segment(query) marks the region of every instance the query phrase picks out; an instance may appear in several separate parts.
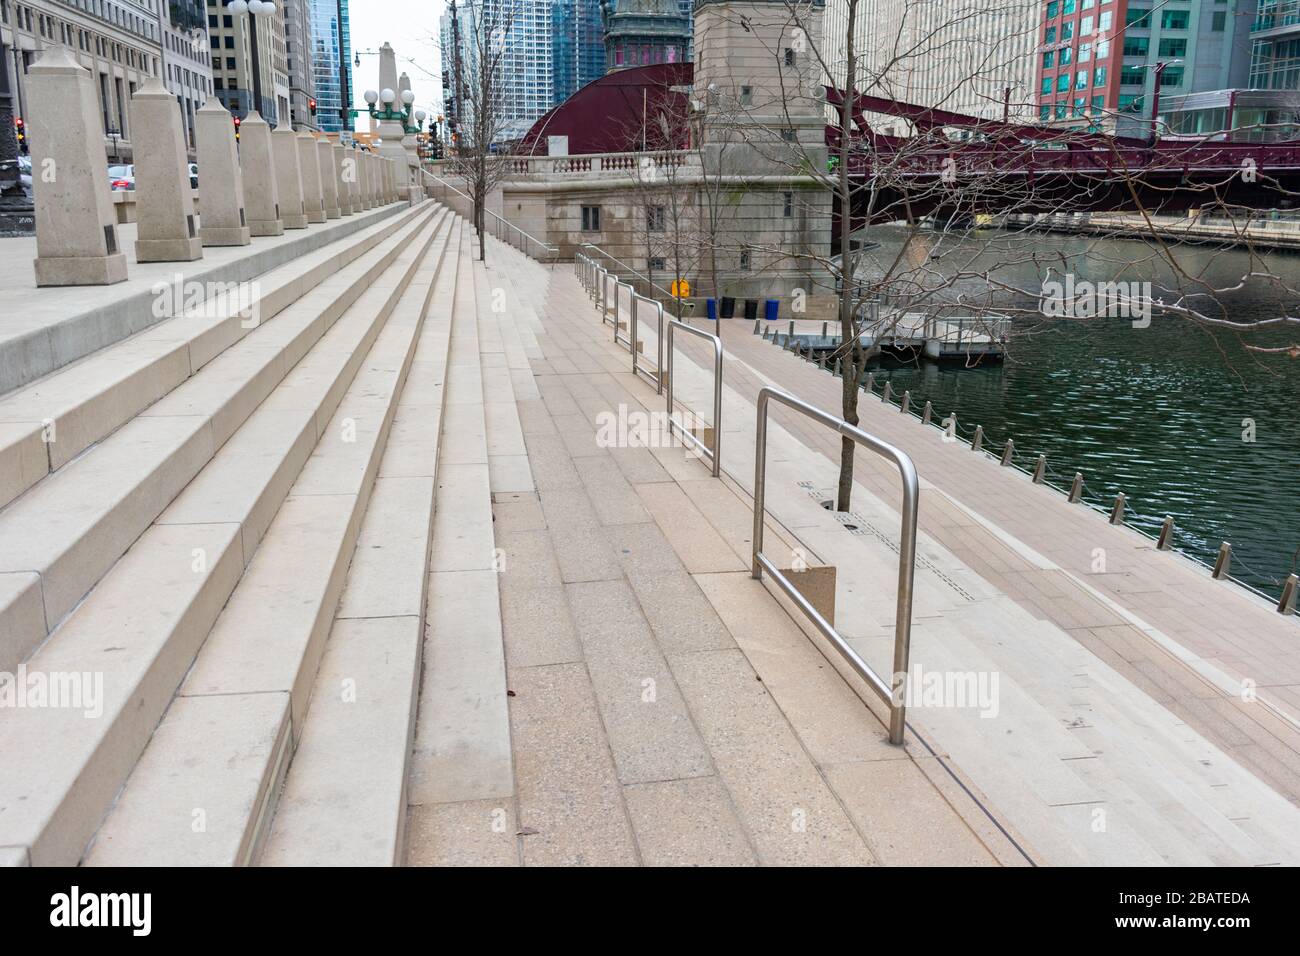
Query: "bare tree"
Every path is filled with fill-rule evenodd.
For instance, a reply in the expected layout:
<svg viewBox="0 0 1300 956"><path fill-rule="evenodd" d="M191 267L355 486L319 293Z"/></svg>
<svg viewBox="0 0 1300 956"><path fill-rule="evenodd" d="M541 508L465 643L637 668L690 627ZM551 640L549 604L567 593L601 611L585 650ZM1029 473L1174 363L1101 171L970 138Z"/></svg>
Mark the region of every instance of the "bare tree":
<svg viewBox="0 0 1300 956"><path fill-rule="evenodd" d="M447 165L464 182L472 204L472 219L478 235L480 259L485 261L487 200L508 173L504 157L497 152L506 128L505 106L512 30L515 20L513 0L465 0L455 16L452 70L456 97L459 107L454 144Z"/></svg>

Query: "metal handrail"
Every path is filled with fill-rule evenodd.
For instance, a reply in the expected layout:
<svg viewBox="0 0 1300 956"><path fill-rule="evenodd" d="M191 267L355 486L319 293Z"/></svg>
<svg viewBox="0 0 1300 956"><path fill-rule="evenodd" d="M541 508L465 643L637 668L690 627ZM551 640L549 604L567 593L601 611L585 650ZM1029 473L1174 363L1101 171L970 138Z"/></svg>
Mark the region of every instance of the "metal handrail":
<svg viewBox="0 0 1300 956"><path fill-rule="evenodd" d="M662 303L656 300L632 291L630 313L630 337L633 344L631 349L633 374L641 373L655 382L657 394L663 394L664 342L664 323L665 315ZM638 342L639 309L642 303L648 304L656 310L657 318L657 363L653 373L640 364L640 354L636 346Z"/></svg>
<svg viewBox="0 0 1300 956"><path fill-rule="evenodd" d="M723 360L723 345L719 336L709 333L677 320L672 320L668 323L666 348L667 362L666 372L667 414L668 426L670 435L676 423L673 418L673 401L674 331L678 328L712 342L715 350L713 433L713 447L709 448L703 441L683 426L678 429L684 437L712 460L712 476L716 478L720 476L720 458Z"/></svg>
<svg viewBox="0 0 1300 956"><path fill-rule="evenodd" d="M580 247L590 249L616 264L637 279L643 281L653 290L657 290L667 297L679 301L693 312L695 303L680 299L669 290L659 285L637 270L593 243L582 243Z"/></svg>
<svg viewBox="0 0 1300 956"><path fill-rule="evenodd" d="M908 672L919 495L919 481L912 459L901 450L830 414L788 393L770 386L763 386L758 393L757 412L752 578L761 581L763 569L767 570L791 599L876 693L888 704L890 710L889 741L895 745L903 743L905 722L904 692ZM765 482L768 410L771 400L785 405L835 430L841 435L892 461L899 470L903 486L902 522L899 549L899 574L897 594L893 673L889 684L881 679L849 644L762 551L765 509Z"/></svg>
<svg viewBox="0 0 1300 956"><path fill-rule="evenodd" d="M609 321L608 294L609 283L612 278L615 285L615 309L617 309L617 293L618 277L604 269L599 269L599 293L597 299L597 303L601 313L602 323Z"/></svg>
<svg viewBox="0 0 1300 956"><path fill-rule="evenodd" d="M631 338L625 339L620 338L619 327L620 313L621 309L619 291L625 287L631 297L636 295L634 288L631 284L623 281L614 274L608 274L614 278L614 309L613 314L614 340L616 344L628 344L635 354L635 346ZM629 325L629 335L631 330Z"/></svg>
<svg viewBox="0 0 1300 956"><path fill-rule="evenodd" d="M546 253L553 255L558 255L559 249L548 244L526 232L500 215L484 207L484 214L498 221L498 231L496 237L501 241L509 241L502 238L500 234L501 226L506 226L518 233L523 239L537 244ZM472 198L464 192L435 174L429 173L429 175L446 189L449 189L467 201L473 203ZM528 248L526 244L522 250L528 256Z"/></svg>

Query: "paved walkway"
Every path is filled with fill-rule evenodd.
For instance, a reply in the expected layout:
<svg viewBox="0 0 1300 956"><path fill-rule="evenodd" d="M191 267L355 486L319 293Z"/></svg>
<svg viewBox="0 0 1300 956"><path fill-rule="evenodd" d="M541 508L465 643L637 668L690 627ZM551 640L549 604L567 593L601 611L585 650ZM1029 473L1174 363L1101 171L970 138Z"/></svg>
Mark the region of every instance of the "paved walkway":
<svg viewBox="0 0 1300 956"><path fill-rule="evenodd" d="M461 621L453 640L426 644L426 686L421 698L407 858L408 864L1026 864L1026 857L964 787L959 773L918 744L892 748L878 719L818 652L778 600L747 573L751 510L744 497L678 448L601 447L597 428L610 412L647 410L618 353L594 336L571 336L554 315L571 310L572 280L493 244L487 270L475 262L473 292L456 300L433 559L446 561L448 528L479 534L448 495L458 467L490 472L492 538L500 571L482 587L499 588L504 674L478 635L487 619L467 616L466 595L430 585L430 636L456 607ZM508 727L494 715L498 679L508 691ZM451 696L478 701L473 718L440 702ZM774 552L785 531L773 525ZM594 312L580 317L595 328Z"/></svg>
<svg viewBox="0 0 1300 956"><path fill-rule="evenodd" d="M1269 863L1300 860L1300 814L1296 809L1297 745L1289 704L1296 680L1286 648L1295 626L1175 556L1154 552L1149 542L1042 488L868 398L863 401L863 426L912 453L924 481L912 672L965 673L999 679L997 716L971 708L915 707L909 711L912 762L923 771L922 739L982 804L981 819L994 819L1039 863ZM759 386L773 381L828 410L838 406L838 380L750 335L748 327L728 324L723 482L711 481L698 462L684 475L680 451L590 447L597 416L623 405L658 410L653 388L629 372L630 362L566 265L549 270L502 250L503 270L524 301L502 314L523 341L538 398L516 396L539 502L522 501L552 546L571 619L585 651L580 622L617 620L603 581L600 543L613 544L628 589L637 594L627 539L648 512L753 667L756 659L720 608L775 602L792 634L788 652L813 646L776 597L746 578L753 457L753 398ZM838 440L811 423L780 410L770 434L769 509L802 548L839 569L837 624L881 671L887 670L891 643L897 531L896 480L885 465L860 455L853 515L837 515L820 507L834 483ZM784 713L809 720L825 732L822 777L834 782L835 748L850 748L860 786L874 791L894 750L881 743L880 706L861 687L841 718L794 679L788 686L808 703ZM707 415L712 391L702 348L684 342L675 387L683 403ZM864 713L859 696L876 716L869 731L886 757L870 762L846 717ZM696 725L707 720L670 652L660 649ZM1258 666L1261 701L1240 698L1247 661ZM520 701L514 697L511 711L517 774L528 758L521 751ZM616 765L623 773L617 720L604 714ZM513 656L509 617L505 635L511 684L525 668ZM712 590L715 580L743 590L732 602ZM1107 572L1091 574L1094 548L1105 548ZM598 702L603 680L583 653ZM887 813L904 830L917 811ZM556 667L575 662L545 660L527 666ZM645 330L647 357L656 351L652 333ZM570 502L547 507L547 491ZM710 528L728 547L711 549ZM503 610L512 586L503 575ZM829 663L815 654L824 681Z"/></svg>

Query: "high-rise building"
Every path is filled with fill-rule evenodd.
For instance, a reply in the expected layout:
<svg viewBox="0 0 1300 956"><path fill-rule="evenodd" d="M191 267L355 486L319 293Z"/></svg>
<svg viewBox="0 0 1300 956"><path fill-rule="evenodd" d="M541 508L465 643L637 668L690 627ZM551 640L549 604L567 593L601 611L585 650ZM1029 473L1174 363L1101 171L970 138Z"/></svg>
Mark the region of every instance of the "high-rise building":
<svg viewBox="0 0 1300 956"><path fill-rule="evenodd" d="M552 7L553 86L552 105L560 104L575 92L605 73L606 67L604 36L600 0L555 0Z"/></svg>
<svg viewBox="0 0 1300 956"><path fill-rule="evenodd" d="M57 122L60 118L29 115L27 99L27 71L48 47L65 45L79 63L90 72L98 94L109 162L130 162L132 155L130 98L148 77L162 75L162 16L158 0L107 0L101 3L80 5L52 0L24 0L20 3L3 0L0 4L0 33L9 54L0 68L8 71L16 116L30 127L43 122Z"/></svg>
<svg viewBox="0 0 1300 956"><path fill-rule="evenodd" d="M440 39L444 69L449 73L447 89L452 91L451 101L459 110L459 122L463 125L472 122L473 98L469 93L479 68L476 50L495 44L502 51L497 60L500 129L497 138L500 142L516 139L528 131L534 121L553 105L554 73L553 19L550 0L461 0L455 4L454 21L451 5L440 21ZM455 51L458 38L461 90L456 90Z"/></svg>
<svg viewBox="0 0 1300 956"><path fill-rule="evenodd" d="M187 146L192 155L195 148L195 112L202 106L212 89L212 73L205 0L171 0L159 7L162 48L161 62L164 80L169 90L176 96L181 112Z"/></svg>
<svg viewBox="0 0 1300 956"><path fill-rule="evenodd" d="M286 70L288 78L290 114L292 124L296 127L316 128L316 121L310 110L310 103L315 97L311 0L281 0L284 21Z"/></svg>
<svg viewBox="0 0 1300 956"><path fill-rule="evenodd" d="M353 86L353 68L349 21L348 0L309 0L311 5L312 35L311 57L315 95L317 102L316 126L323 131L334 132L353 129L353 123L348 115L351 105Z"/></svg>
<svg viewBox="0 0 1300 956"><path fill-rule="evenodd" d="M679 0L601 0L604 29L606 69L610 71L653 64L685 62L689 57L693 29L691 14L683 14Z"/></svg>
<svg viewBox="0 0 1300 956"><path fill-rule="evenodd" d="M212 59L214 92L233 115L242 118L255 108L272 125L290 118L290 86L286 49L284 8L281 0L274 15L257 18L259 76L262 96L260 104L253 104L253 72L249 21L251 14L232 14L223 0L207 0L209 41Z"/></svg>
<svg viewBox="0 0 1300 956"><path fill-rule="evenodd" d="M1256 16L1252 24L1252 55L1249 82L1251 89L1288 90L1300 90L1300 3L1295 0L1259 0Z"/></svg>
<svg viewBox="0 0 1300 956"><path fill-rule="evenodd" d="M855 19L855 86L860 92L915 105L938 108L984 118L1029 118L1035 111L1036 44L1043 0L858 0ZM849 3L845 0L827 0L818 51L827 66L828 82L843 89L847 73ZM906 125L892 115L867 116L885 132L906 133Z"/></svg>
<svg viewBox="0 0 1300 956"><path fill-rule="evenodd" d="M1112 0L1100 4L1090 0L1046 0L1042 5L1038 119L1075 126L1092 126L1125 135L1149 135L1157 108L1163 115L1169 106L1192 94L1245 87L1250 78L1250 28L1255 12L1255 0L1183 0L1175 4L1156 0Z"/></svg>

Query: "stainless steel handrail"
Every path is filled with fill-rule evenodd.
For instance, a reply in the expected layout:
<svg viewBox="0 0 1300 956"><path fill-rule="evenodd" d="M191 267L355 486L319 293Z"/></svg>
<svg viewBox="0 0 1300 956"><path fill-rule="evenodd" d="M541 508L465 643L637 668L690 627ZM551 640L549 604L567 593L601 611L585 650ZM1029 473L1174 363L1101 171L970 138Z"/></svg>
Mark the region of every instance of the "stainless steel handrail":
<svg viewBox="0 0 1300 956"><path fill-rule="evenodd" d="M601 313L602 323L609 321L608 290L611 279L615 286L615 309L617 309L617 290L618 280L617 276L601 268L599 275L599 288L598 305Z"/></svg>
<svg viewBox="0 0 1300 956"><path fill-rule="evenodd" d="M625 339L620 338L619 327L620 313L621 309L619 291L625 288L628 292L630 297L636 294L634 288L630 283L624 282L615 275L611 274L615 281L614 286L614 310L613 314L614 340L616 344L627 344L635 352L635 346L630 338Z"/></svg>
<svg viewBox="0 0 1300 956"><path fill-rule="evenodd" d="M662 303L633 291L631 295L630 320L630 333L632 344L632 374L642 373L655 382L657 394L663 394L664 342L664 323L665 315ZM653 373L640 364L640 353L636 346L638 342L639 313L642 302L656 309L657 319L657 364Z"/></svg>
<svg viewBox="0 0 1300 956"><path fill-rule="evenodd" d="M491 210L484 208L484 214L498 221L497 236L498 240L505 242L500 235L502 225L513 230L526 240L536 244L546 253L552 255L558 255L558 247L551 246L521 229L498 214ZM429 174L431 178L469 202L473 202L472 198L464 192L435 174ZM522 250L528 256L528 248L526 244Z"/></svg>
<svg viewBox="0 0 1300 956"><path fill-rule="evenodd" d="M616 257L592 243L583 243L580 247L590 249L621 267L621 270L646 283L652 291L656 290L664 296L678 302L682 308L694 315L696 302L685 298L680 298L667 289L651 280L646 276Z"/></svg>
<svg viewBox="0 0 1300 956"><path fill-rule="evenodd" d="M761 580L763 569L767 570L790 598L890 708L889 739L894 745L903 743L905 723L904 695L909 664L911 624L919 495L919 482L913 461L903 451L788 393L765 385L758 393L757 412L752 578ZM769 405L773 400L821 423L894 463L902 478L903 493L893 666L893 673L888 683L881 679L849 644L762 551L764 529L767 428Z"/></svg>
<svg viewBox="0 0 1300 956"><path fill-rule="evenodd" d="M666 376L667 412L668 426L670 434L676 424L673 418L674 344L674 331L678 328L712 342L715 350L713 430L713 447L709 448L703 441L684 427L677 427L681 434L712 461L712 477L719 477L720 467L723 355L723 346L720 337L676 320L668 322L666 350L667 359Z"/></svg>

